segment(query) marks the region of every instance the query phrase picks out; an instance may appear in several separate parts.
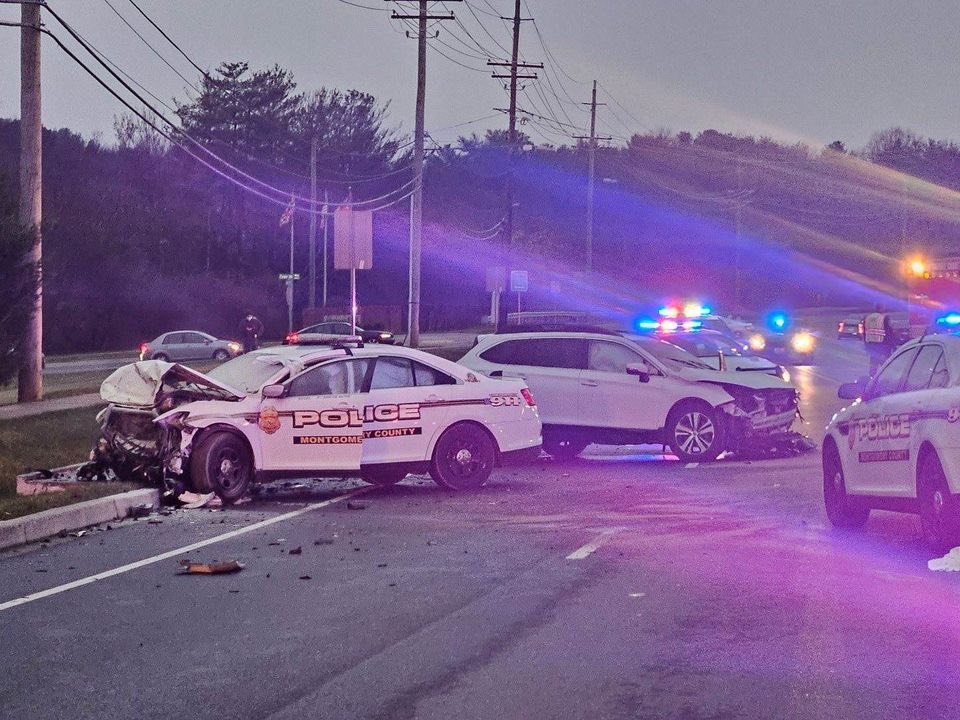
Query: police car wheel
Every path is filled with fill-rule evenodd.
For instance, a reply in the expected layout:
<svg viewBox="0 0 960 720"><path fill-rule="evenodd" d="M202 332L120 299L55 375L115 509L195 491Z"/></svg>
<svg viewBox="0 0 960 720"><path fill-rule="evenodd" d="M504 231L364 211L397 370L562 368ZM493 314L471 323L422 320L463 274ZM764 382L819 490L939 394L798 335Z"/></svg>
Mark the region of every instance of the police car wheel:
<svg viewBox="0 0 960 720"><path fill-rule="evenodd" d="M945 551L960 544L960 509L957 497L950 492L942 466L936 455L930 451L921 461L918 470L917 492L921 523L925 538L932 548L938 551Z"/></svg>
<svg viewBox="0 0 960 720"><path fill-rule="evenodd" d="M225 504L231 504L242 498L249 492L253 479L253 469L249 450L244 441L232 433L226 432L216 432L203 439L200 445L191 457L191 474L198 486L207 487L218 495Z"/></svg>
<svg viewBox="0 0 960 720"><path fill-rule="evenodd" d="M673 411L667 423L667 443L675 455L683 462L707 462L715 460L723 450L723 435L721 423L717 413L714 409L703 403L687 402Z"/></svg>
<svg viewBox="0 0 960 720"><path fill-rule="evenodd" d="M387 465L385 466L369 467L361 469L361 477L364 481L377 486L388 486L396 484L403 480L408 473L405 469L394 466Z"/></svg>
<svg viewBox="0 0 960 720"><path fill-rule="evenodd" d="M834 445L829 444L824 448L822 465L823 469L823 488L825 512L832 526L839 529L856 529L862 527L866 522L869 516L870 508L848 496L845 486L845 479L838 450Z"/></svg>
<svg viewBox="0 0 960 720"><path fill-rule="evenodd" d="M496 458L496 449L493 439L481 428L468 423L459 423L448 428L440 437L433 452L430 468L430 474L434 481L442 487L453 490L465 490L479 488L486 482L493 468Z"/></svg>
<svg viewBox="0 0 960 720"><path fill-rule="evenodd" d="M588 443L572 435L566 435L549 433L545 433L543 441L543 448L555 461L567 461L576 458L585 448Z"/></svg>

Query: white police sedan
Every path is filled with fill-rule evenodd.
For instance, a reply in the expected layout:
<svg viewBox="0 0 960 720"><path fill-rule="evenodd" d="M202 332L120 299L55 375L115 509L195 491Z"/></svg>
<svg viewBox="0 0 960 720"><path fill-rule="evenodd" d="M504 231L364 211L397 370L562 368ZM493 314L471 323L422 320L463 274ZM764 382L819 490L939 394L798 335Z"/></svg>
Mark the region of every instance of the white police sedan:
<svg viewBox="0 0 960 720"><path fill-rule="evenodd" d="M534 398L522 380L491 379L426 352L395 346L363 346L362 342L301 336L299 345L266 348L240 356L203 375L181 365L150 361L122 367L104 382L100 395L111 404L100 416L108 456L114 468L146 468L199 490L216 492L225 502L233 502L248 492L252 483L285 477L358 476L374 484L396 484L410 472L428 471L440 486L460 490L484 485L495 465L539 455L541 426Z"/></svg>
<svg viewBox="0 0 960 720"><path fill-rule="evenodd" d="M960 370L960 337L955 335L924 336L902 346L883 364L874 378L840 386L839 397L854 401L835 415L828 426L823 448L823 488L826 513L834 527L861 528L873 508L919 513L926 538L936 550L960 545Z"/></svg>

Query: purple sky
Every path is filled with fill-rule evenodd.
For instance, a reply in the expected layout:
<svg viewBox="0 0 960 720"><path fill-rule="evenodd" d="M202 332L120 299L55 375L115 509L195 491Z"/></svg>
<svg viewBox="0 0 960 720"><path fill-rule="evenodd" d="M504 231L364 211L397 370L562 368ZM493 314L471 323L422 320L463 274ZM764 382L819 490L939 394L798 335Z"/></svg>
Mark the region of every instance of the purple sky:
<svg viewBox="0 0 960 720"><path fill-rule="evenodd" d="M558 143L588 121L583 109L573 103L589 100L589 80L601 82L600 132L620 138L648 129L701 130L708 127L818 143L841 139L852 147L863 146L872 132L897 124L937 138L960 138L960 42L960 3L935 1L848 0L525 0L525 14L538 22L523 24L521 51L526 60L547 62L548 70L519 97L521 108L557 119L522 128L538 140ZM334 0L136 0L203 68L227 59L245 59L257 68L277 63L294 71L301 91L325 86L366 90L391 104L391 120L403 132L412 128L416 65L416 43L404 37L402 23L388 19L393 5L379 0L350 0L375 9L362 9ZM510 44L509 28L493 13L512 14L511 0L470 0L466 3L434 3L435 11L453 10L462 24L440 23L440 40L468 55L437 44L428 59L427 128L440 143L454 141L457 135L507 124L492 108L507 105L505 89L488 74L485 57L467 34L492 52ZM104 0L48 0L83 35L160 98L185 97L187 86L120 21ZM112 118L122 109L46 38L44 42L44 121L46 126L70 128L88 136L96 132L113 141ZM18 30L0 27L0 117L19 116ZM140 17L128 0L109 0L169 61L191 80L190 65ZM0 5L0 20L18 20L19 8ZM548 58L537 37L538 27L553 59ZM487 119L456 128L450 126L493 115ZM461 67L436 51L473 68ZM62 35L52 18L47 25Z"/></svg>

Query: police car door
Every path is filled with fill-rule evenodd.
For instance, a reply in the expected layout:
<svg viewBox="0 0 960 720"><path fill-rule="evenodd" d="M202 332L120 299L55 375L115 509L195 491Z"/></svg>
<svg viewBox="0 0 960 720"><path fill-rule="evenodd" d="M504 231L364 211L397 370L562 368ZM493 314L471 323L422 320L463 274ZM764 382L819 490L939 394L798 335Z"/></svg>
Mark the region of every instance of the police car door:
<svg viewBox="0 0 960 720"><path fill-rule="evenodd" d="M909 412L906 406L911 394L903 392L906 379L919 351L915 346L897 353L886 362L866 389L863 397L851 418L847 440L847 463L845 469L848 490L852 493L864 492L874 495L898 495L898 477L910 475L910 440L911 426Z"/></svg>
<svg viewBox="0 0 960 720"><path fill-rule="evenodd" d="M369 391L365 397L364 417L365 445L362 460L364 464L377 463L417 462L427 459L427 450L434 435L444 427L449 407L442 387L427 383L425 370L421 364L408 357L396 355L381 355L370 361L375 363L369 381ZM421 384L417 384L417 375L421 375Z"/></svg>
<svg viewBox="0 0 960 720"><path fill-rule="evenodd" d="M261 402L259 421L263 469L289 471L359 471L362 453L363 426L362 405L358 405L356 394L362 385L370 360L359 358L340 358L305 370L286 383L284 396L279 398L264 398Z"/></svg>

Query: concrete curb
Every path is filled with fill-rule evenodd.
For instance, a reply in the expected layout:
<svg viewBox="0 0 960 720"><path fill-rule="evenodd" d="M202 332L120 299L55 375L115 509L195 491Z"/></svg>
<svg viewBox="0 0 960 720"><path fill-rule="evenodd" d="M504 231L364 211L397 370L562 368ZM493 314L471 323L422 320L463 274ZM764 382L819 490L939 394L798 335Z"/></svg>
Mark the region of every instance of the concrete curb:
<svg viewBox="0 0 960 720"><path fill-rule="evenodd" d="M159 507L159 491L155 489L140 489L44 511L11 520L0 521L0 550L47 538L62 532L74 530L127 517L131 508L149 503L154 508Z"/></svg>

